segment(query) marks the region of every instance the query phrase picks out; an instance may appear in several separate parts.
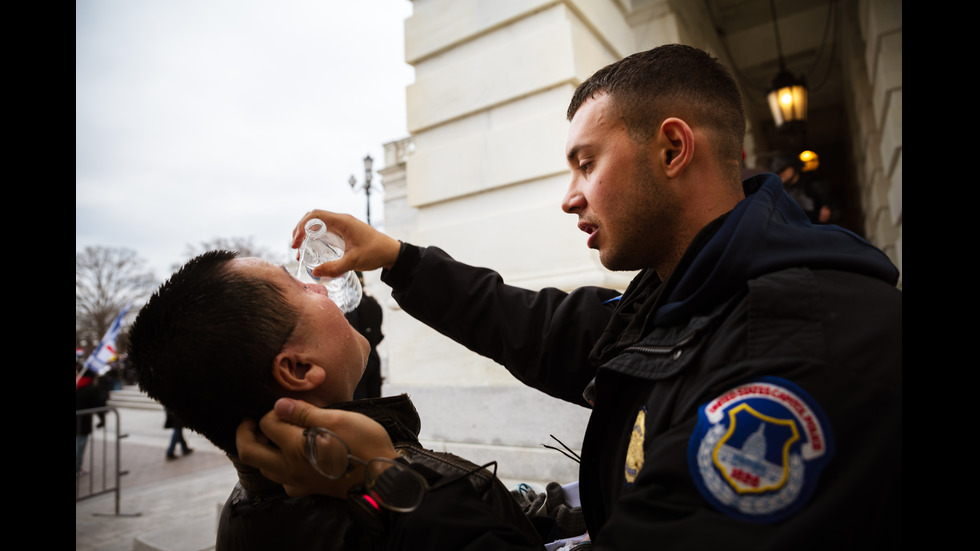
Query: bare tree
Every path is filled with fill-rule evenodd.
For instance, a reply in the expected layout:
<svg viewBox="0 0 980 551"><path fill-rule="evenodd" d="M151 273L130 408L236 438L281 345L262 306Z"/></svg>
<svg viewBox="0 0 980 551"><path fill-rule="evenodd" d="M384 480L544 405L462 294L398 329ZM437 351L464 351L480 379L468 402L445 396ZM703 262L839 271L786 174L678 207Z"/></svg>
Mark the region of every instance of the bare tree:
<svg viewBox="0 0 980 551"><path fill-rule="evenodd" d="M152 272L145 268L145 260L137 256L136 252L130 249L95 246L76 253L76 344L84 339L91 343L97 343L125 305L131 302L135 303L148 296L156 287L157 281ZM132 312L138 311L138 305L134 305Z"/></svg>
<svg viewBox="0 0 980 551"><path fill-rule="evenodd" d="M252 237L245 238L238 237L232 238L215 238L210 241L201 242L199 247L188 244L185 250L185 261L195 257L204 252L212 250L221 250L238 251L241 257L259 257L274 262L282 261L274 254L267 249L254 244ZM172 266L174 270L178 269L182 264Z"/></svg>

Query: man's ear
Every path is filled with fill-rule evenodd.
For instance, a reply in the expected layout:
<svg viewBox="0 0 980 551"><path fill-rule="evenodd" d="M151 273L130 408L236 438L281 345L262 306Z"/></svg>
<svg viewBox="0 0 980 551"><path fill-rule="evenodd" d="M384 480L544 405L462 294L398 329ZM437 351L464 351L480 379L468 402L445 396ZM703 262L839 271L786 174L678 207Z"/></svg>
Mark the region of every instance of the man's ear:
<svg viewBox="0 0 980 551"><path fill-rule="evenodd" d="M680 175L691 162L694 154L694 135L689 125L681 119L672 117L664 120L660 126L659 139L659 144L663 153L663 168L668 178L674 178Z"/></svg>
<svg viewBox="0 0 980 551"><path fill-rule="evenodd" d="M323 369L311 361L297 348L287 345L274 359L272 369L274 378L281 387L288 392L306 392L314 389L321 385L326 377Z"/></svg>

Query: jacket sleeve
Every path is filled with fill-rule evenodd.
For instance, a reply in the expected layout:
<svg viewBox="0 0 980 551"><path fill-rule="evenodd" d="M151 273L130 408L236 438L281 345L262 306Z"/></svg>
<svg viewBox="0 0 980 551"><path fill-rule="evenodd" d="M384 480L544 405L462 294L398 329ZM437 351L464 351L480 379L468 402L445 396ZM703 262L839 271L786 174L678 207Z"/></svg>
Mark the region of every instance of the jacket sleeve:
<svg viewBox="0 0 980 551"><path fill-rule="evenodd" d="M581 392L593 377L595 369L588 361L589 352L608 322L613 308L608 302L620 295L615 290L592 287L581 288L569 293L553 288L532 291L505 284L497 272L460 263L438 248L423 248L404 243L396 266L382 274L382 280L393 288L393 297L403 309L415 318L471 350L503 365L519 380L556 398L585 406Z"/></svg>

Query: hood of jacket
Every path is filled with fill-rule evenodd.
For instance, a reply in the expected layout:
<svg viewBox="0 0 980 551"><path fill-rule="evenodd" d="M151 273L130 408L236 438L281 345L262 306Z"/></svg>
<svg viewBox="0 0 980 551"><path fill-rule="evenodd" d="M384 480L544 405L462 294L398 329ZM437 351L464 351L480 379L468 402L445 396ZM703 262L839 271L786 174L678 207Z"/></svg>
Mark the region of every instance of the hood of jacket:
<svg viewBox="0 0 980 551"><path fill-rule="evenodd" d="M772 174L761 174L743 181L746 197L731 211L705 227L691 244L673 274L663 284L654 270L644 270L634 278L617 307L610 325L592 352L593 361L603 361L622 348L634 343L654 327L681 324L741 291L749 280L787 268L833 269L866 275L894 285L898 279L898 271L884 253L853 232L835 225L813 225L803 210L784 190L780 179Z"/></svg>
<svg viewBox="0 0 980 551"><path fill-rule="evenodd" d="M812 225L803 209L784 191L780 179L772 174L763 174L744 181L746 198L733 209L717 231L692 260L675 285L668 285L665 296L655 315L658 324L674 324L686 319L736 292L748 280L787 268L835 269L880 279L894 285L898 278L898 271L884 253L854 233L835 225Z"/></svg>

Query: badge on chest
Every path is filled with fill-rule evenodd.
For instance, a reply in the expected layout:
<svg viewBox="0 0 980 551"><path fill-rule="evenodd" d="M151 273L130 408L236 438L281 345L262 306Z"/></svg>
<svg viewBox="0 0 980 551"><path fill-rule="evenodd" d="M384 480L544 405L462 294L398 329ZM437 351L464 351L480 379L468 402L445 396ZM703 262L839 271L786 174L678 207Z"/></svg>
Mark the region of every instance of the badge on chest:
<svg viewBox="0 0 980 551"><path fill-rule="evenodd" d="M645 420L646 408L641 408L632 429L631 435L628 447L625 468L625 482L632 485L644 463L644 458Z"/></svg>

